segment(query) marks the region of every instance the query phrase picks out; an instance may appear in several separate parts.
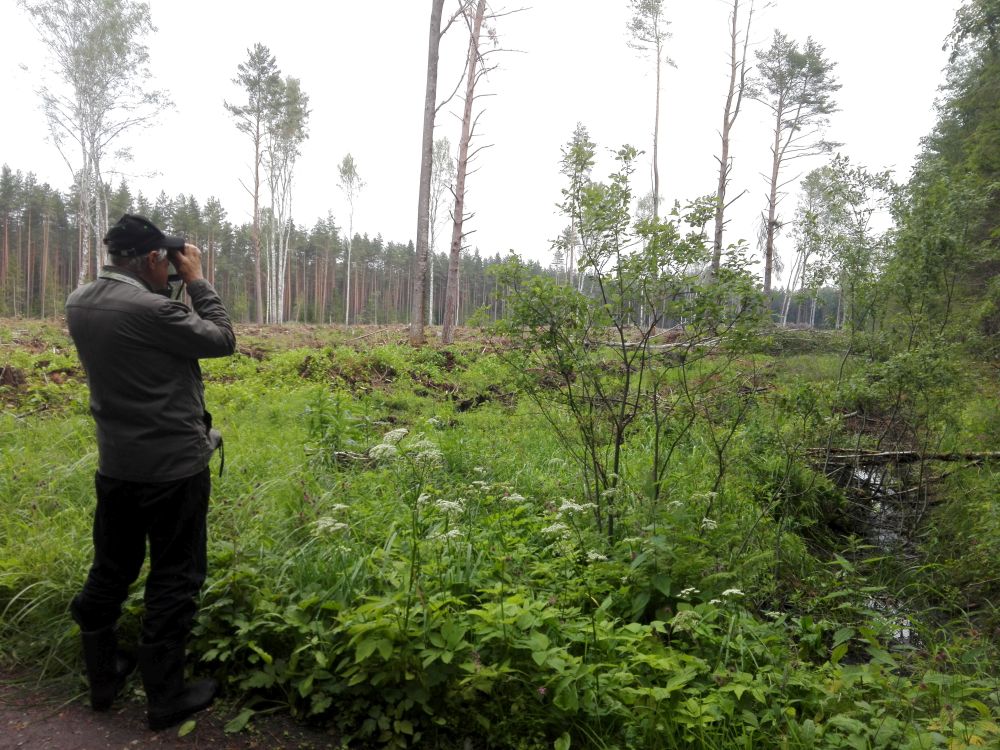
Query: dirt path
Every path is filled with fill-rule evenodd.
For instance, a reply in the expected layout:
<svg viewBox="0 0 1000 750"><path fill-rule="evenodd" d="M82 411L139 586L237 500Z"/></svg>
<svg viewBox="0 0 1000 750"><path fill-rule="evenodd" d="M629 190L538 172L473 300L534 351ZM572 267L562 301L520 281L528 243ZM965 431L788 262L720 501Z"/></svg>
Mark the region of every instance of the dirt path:
<svg viewBox="0 0 1000 750"><path fill-rule="evenodd" d="M90 709L80 680L63 680L41 683L31 678L0 674L0 750L140 750L147 748L162 750L184 749L247 750L323 750L340 746L333 735L299 726L286 716L272 715L256 721L240 734L225 734L223 727L235 713L229 706L219 705L199 714L196 728L184 737L177 737L177 727L153 734L146 726L145 706L140 697L130 693L107 713L96 713Z"/></svg>

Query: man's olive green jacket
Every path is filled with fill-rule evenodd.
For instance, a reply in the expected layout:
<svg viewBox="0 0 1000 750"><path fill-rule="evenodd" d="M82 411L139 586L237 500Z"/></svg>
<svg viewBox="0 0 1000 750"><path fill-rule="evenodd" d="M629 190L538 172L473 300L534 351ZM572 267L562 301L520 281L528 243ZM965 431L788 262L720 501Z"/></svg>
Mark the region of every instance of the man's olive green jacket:
<svg viewBox="0 0 1000 750"><path fill-rule="evenodd" d="M197 474L207 466L212 450L208 434L210 418L206 410L199 358L228 356L235 351L235 336L229 316L213 286L202 279L187 286L193 308L151 290L138 276L121 267L105 267L98 279L71 292L66 305L67 324L85 370L90 391L90 409L96 423L100 474L112 478L141 482L173 481Z"/></svg>

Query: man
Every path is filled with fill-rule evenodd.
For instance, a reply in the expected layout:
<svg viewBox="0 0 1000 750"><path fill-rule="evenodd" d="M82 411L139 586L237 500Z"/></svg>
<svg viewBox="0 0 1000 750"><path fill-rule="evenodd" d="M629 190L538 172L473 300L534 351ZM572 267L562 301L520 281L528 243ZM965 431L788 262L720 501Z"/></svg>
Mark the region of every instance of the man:
<svg viewBox="0 0 1000 750"><path fill-rule="evenodd" d="M168 236L142 216L125 214L104 238L111 261L93 282L75 290L66 301L67 324L87 376L91 412L96 422L99 464L95 479L97 500L93 530L94 560L83 588L71 603L71 612L80 629L93 709L107 711L137 660L118 650L115 627L130 586L137 578L145 557L148 538L150 565L145 584L145 609L137 662L147 695L149 728L156 730L171 726L213 703L217 687L213 680L184 683L185 644L196 612L196 599L206 575L206 517L210 488L209 458L220 439L205 408L199 358L227 356L235 351L235 335L228 315L214 288L202 276L200 249L178 237ZM171 263L187 286L193 309L169 296L168 276Z"/></svg>

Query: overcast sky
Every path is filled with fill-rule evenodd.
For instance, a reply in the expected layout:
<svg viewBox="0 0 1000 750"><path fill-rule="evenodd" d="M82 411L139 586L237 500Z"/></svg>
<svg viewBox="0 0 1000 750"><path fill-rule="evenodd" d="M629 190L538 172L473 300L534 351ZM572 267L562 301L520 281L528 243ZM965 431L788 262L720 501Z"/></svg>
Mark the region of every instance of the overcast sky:
<svg viewBox="0 0 1000 750"><path fill-rule="evenodd" d="M363 2L295 0L149 0L156 33L148 38L154 87L167 88L175 104L152 127L126 136L136 158L122 167L133 187L153 199L161 192L220 198L232 222L250 221L251 202L244 188L253 161L249 141L236 129L222 102L244 100L232 80L254 42L267 44L283 74L298 77L310 100L309 134L297 167L292 214L307 227L329 211L346 228L347 203L337 184L337 164L350 152L366 185L355 205L354 230L404 243L414 237L430 0ZM581 121L605 155L626 142L644 150L636 193L650 190L654 89L653 62L627 46L628 0L535 0L532 8L501 18L495 26L505 52L493 58L500 66L481 89L488 94L477 143L486 146L468 180L469 244L488 255L511 251L549 263L551 241L568 222L555 211L563 181L558 169L561 148ZM780 0L756 14L750 36L752 48L768 47L775 27L801 42L810 35L825 48L842 86L829 134L855 162L877 169L890 168L903 180L935 118L933 106L946 58L942 46L961 0ZM720 125L728 76L728 1L669 2L664 3L672 34L666 48L677 67L666 69L662 82L660 180L667 204L714 192ZM25 13L13 0L0 0L0 25L6 32L0 50L0 79L5 81L0 137L0 161L66 190L71 174L49 141L36 90L46 74L45 51ZM749 101L734 128L731 196L746 191L733 208L726 242L756 236L755 224L765 201L771 123L763 107ZM438 93L452 90L462 73L465 40L457 27L445 38ZM440 113L435 135L458 143L461 123L453 113ZM593 175L602 179L614 166L604 155ZM781 213L790 219L796 201L793 193L781 205ZM496 0L495 11L522 8ZM790 176L820 163L797 164Z"/></svg>

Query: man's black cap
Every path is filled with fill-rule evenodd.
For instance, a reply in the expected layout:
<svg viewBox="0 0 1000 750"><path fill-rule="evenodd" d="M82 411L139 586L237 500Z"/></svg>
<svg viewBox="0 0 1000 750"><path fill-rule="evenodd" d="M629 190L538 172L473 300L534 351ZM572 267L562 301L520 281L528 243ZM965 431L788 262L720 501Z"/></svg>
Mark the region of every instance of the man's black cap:
<svg viewBox="0 0 1000 750"><path fill-rule="evenodd" d="M103 241L107 246L109 254L129 257L141 255L160 248L181 249L185 246L185 240L181 237L166 235L149 220L139 215L125 214L109 230Z"/></svg>

